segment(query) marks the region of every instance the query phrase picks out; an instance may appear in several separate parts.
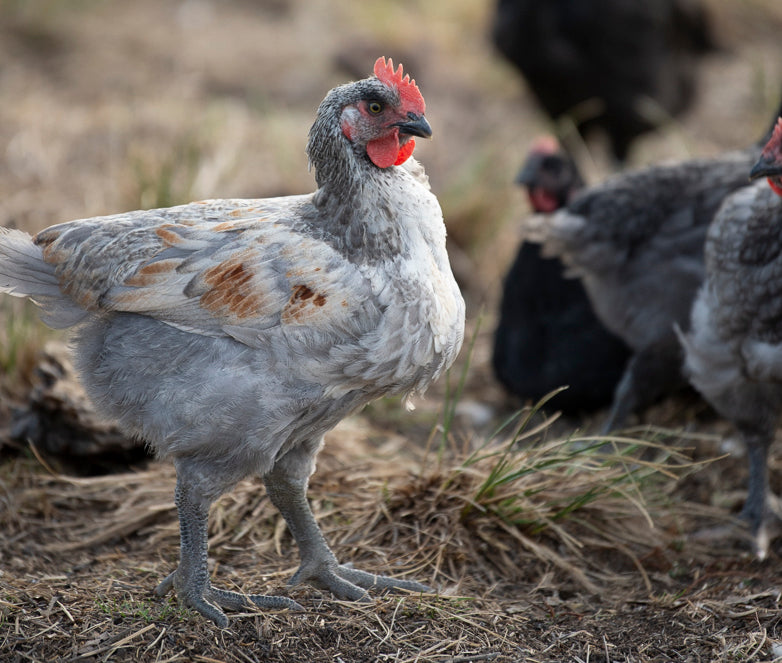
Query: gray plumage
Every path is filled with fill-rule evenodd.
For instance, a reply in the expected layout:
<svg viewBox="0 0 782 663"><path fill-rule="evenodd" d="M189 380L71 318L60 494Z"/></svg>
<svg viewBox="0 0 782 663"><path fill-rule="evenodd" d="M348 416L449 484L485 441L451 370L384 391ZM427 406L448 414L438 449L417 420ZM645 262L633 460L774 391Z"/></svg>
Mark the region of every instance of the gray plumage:
<svg viewBox="0 0 782 663"><path fill-rule="evenodd" d="M621 426L631 413L649 405L662 395L687 383L681 372L681 350L673 329L674 322L687 327L692 300L704 277L703 246L708 225L725 196L748 184L747 173L760 152L760 146L729 153L711 159L698 159L659 165L616 176L579 194L566 208L549 217L539 215L526 219L524 232L530 240L542 243L544 254L559 256L572 275L581 278L596 314L607 328L621 338L633 352L617 386L611 410L604 427L608 431Z"/></svg>
<svg viewBox="0 0 782 663"><path fill-rule="evenodd" d="M33 238L9 229L0 234L0 290L37 300L51 325L75 327L76 364L95 406L175 463L181 535L181 565L156 590L162 595L174 586L180 601L223 627L229 623L222 609L242 608L249 600L261 607L298 607L291 599L225 592L210 586L207 570L207 519L210 503L247 475L262 476L269 496L285 518L300 548L301 567L291 582L307 581L346 599L364 599L368 587L425 590L420 583L377 576L339 565L325 542L306 502L306 489L324 433L368 402L383 395L421 393L454 361L463 340L464 304L448 264L441 210L420 167L413 159L400 163L412 151L411 136L430 136L419 89L380 59L373 77L333 89L321 104L309 138L308 153L319 187L313 194L261 200L218 200L70 222L46 229Z"/></svg>
<svg viewBox="0 0 782 663"><path fill-rule="evenodd" d="M767 457L782 407L782 198L764 180L735 193L725 200L709 230L705 245L706 279L693 305L690 332L679 334L686 353L685 369L691 382L718 411L736 426L746 446L749 467L748 494L741 516L749 526L755 553L761 558L766 556L770 539L779 525L768 499L769 487ZM782 158L777 154L778 182L782 169Z"/></svg>

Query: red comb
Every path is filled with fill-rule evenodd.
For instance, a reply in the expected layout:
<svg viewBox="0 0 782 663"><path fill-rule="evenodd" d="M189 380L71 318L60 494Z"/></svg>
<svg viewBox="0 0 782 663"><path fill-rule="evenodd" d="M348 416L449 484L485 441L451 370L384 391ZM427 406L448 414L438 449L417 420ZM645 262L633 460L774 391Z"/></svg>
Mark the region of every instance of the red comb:
<svg viewBox="0 0 782 663"><path fill-rule="evenodd" d="M769 156L778 155L782 149L782 117L779 117L775 126L771 137L763 150L763 154Z"/></svg>
<svg viewBox="0 0 782 663"><path fill-rule="evenodd" d="M425 103L419 89L415 83L415 80L410 78L409 74L403 76L403 68L401 63L396 71L394 70L393 61L390 57L386 63L385 57L381 57L376 60L374 67L374 75L381 81L388 86L397 88L404 106L409 106L415 108L417 112L423 113L425 109Z"/></svg>
<svg viewBox="0 0 782 663"><path fill-rule="evenodd" d="M531 145L529 151L532 153L537 153L546 155L551 154L555 154L559 152L561 148L559 142L554 136L548 135L543 135L536 138Z"/></svg>

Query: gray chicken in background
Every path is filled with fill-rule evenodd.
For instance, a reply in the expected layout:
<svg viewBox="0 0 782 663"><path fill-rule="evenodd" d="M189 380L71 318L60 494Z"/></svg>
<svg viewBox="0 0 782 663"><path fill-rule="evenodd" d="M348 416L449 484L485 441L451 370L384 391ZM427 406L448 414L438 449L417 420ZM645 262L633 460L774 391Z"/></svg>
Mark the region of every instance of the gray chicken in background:
<svg viewBox="0 0 782 663"><path fill-rule="evenodd" d="M705 276L703 249L707 228L726 195L749 185L747 174L758 157L769 134L761 142L741 151L730 152L716 157L668 163L619 174L577 195L567 207L551 215L532 215L523 220L522 234L530 241L541 243L543 255L558 256L574 276L580 277L598 318L633 351L617 388L603 429L605 433L623 425L631 413L641 410L663 396L688 384L682 372L683 353L674 331L674 323L688 328L692 301Z"/></svg>
<svg viewBox="0 0 782 663"><path fill-rule="evenodd" d="M766 556L771 538L779 531L779 516L774 512L769 495L768 454L782 410L782 117L751 173L752 178L767 177L769 182L762 181L738 191L726 199L709 229L705 245L706 279L693 305L690 332L679 334L686 353L685 370L691 382L719 413L734 424L746 446L749 470L748 493L741 515L749 528L755 553L762 559Z"/></svg>
<svg viewBox="0 0 782 663"><path fill-rule="evenodd" d="M210 504L246 476L262 476L270 500L281 511L299 548L302 563L290 582L307 582L348 600L365 599L369 588L428 589L418 582L379 576L339 564L325 541L306 499L307 484L325 433L365 404L385 394L419 394L453 362L463 341L465 306L449 266L442 213L421 166L411 157L416 137L430 137L423 98L414 82L380 58L371 77L332 89L319 107L306 149L319 187L312 194L257 200L212 200L182 206L73 221L46 229L33 238L15 229L0 232L0 290L16 296L30 297L42 307L46 322L57 327L75 326L75 357L82 381L98 410L150 445L160 457L172 458L178 475L175 498L180 520L181 550L179 566L155 590L161 596L174 587L179 601L224 628L229 622L222 609L299 607L288 597L240 594L212 587L207 566L207 521Z"/></svg>

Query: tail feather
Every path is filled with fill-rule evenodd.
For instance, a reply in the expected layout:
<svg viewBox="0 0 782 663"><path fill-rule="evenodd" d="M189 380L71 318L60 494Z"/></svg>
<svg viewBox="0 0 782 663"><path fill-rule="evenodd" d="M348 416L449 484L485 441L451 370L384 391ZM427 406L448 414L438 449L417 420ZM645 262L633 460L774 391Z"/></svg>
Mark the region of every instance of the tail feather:
<svg viewBox="0 0 782 663"><path fill-rule="evenodd" d="M33 243L32 238L25 233L17 230L3 229L0 232L0 291L19 297L29 297L42 296L49 297L61 295L57 279L53 267L44 261L41 249Z"/></svg>
<svg viewBox="0 0 782 663"><path fill-rule="evenodd" d="M522 218L520 223L521 235L527 241L537 244L542 244L546 241L548 234L549 215L539 213L535 213Z"/></svg>
<svg viewBox="0 0 782 663"><path fill-rule="evenodd" d="M568 258L583 247L582 237L585 220L579 215L570 213L566 210L561 210L552 214L536 213L523 218L521 222L521 236L527 241L541 245L542 249L541 253L546 257L561 257L566 264L570 262Z"/></svg>
<svg viewBox="0 0 782 663"><path fill-rule="evenodd" d="M17 297L28 297L43 310L42 316L47 325L57 328L63 328L75 324L85 317L86 311L80 308L61 291L54 267L44 260L41 248L35 244L29 234L14 229L0 228L0 293L4 293Z"/></svg>

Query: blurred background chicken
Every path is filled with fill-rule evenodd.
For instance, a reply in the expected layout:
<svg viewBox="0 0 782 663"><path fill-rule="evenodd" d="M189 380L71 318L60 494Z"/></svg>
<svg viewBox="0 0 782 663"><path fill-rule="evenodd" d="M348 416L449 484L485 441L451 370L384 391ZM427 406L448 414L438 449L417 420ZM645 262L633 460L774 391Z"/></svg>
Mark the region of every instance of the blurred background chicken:
<svg viewBox="0 0 782 663"><path fill-rule="evenodd" d="M689 107L696 91L696 66L700 57L715 49L708 13L698 0L649 0L643 3L632 0L498 0L492 32L495 47L522 75L546 113L555 121L566 115L583 135L597 128L607 134L614 157L621 162L626 159L633 140L639 135L663 124Z"/></svg>
<svg viewBox="0 0 782 663"><path fill-rule="evenodd" d="M492 363L496 377L509 392L523 399L536 402L554 390L566 386L565 390L553 397L546 407L572 415L582 414L609 405L629 355L628 347L606 328L596 315L579 279L565 277L563 263L556 257L542 257L539 244L523 241L504 280L498 322L494 337ZM553 137L546 136L535 141L515 182L525 188L533 213L550 213L566 205L585 186L576 164Z"/></svg>

